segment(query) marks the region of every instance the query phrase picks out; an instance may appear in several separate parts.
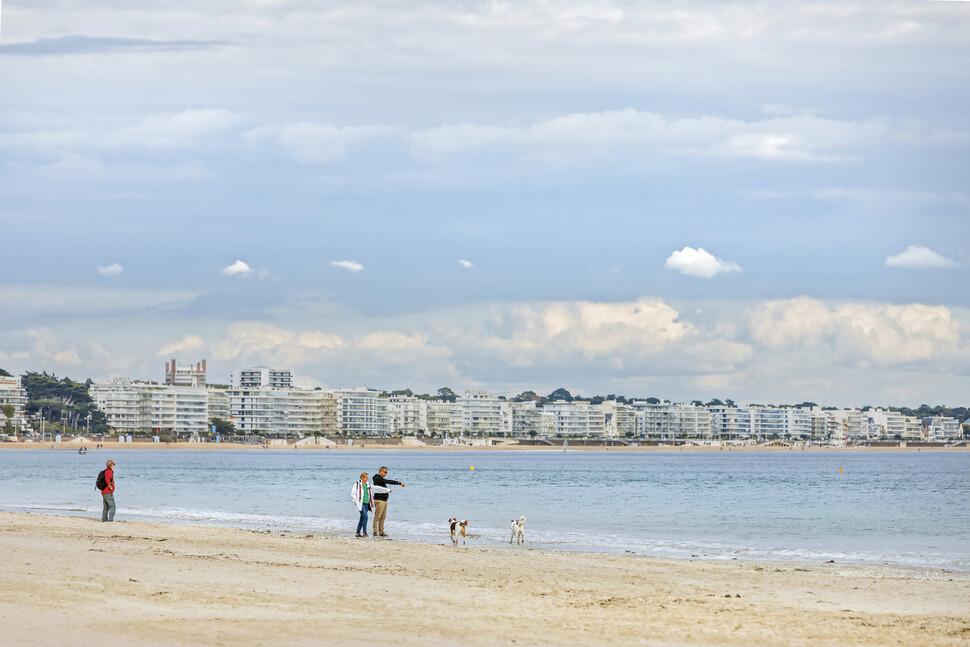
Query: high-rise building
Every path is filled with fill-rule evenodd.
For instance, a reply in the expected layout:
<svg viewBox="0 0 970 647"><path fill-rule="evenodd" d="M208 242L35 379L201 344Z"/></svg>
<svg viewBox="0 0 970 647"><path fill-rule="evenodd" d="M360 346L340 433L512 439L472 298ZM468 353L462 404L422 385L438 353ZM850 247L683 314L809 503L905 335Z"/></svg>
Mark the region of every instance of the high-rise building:
<svg viewBox="0 0 970 647"><path fill-rule="evenodd" d="M187 386L202 387L206 386L206 360L204 359L194 365L177 365L175 358L170 361L165 363L165 385L172 386Z"/></svg>
<svg viewBox="0 0 970 647"><path fill-rule="evenodd" d="M14 430L23 429L25 425L25 409L27 401L27 396L26 391L21 384L21 378L16 376L0 376L0 407L4 405L9 405L13 406L13 415L10 421ZM2 408L0 408L0 432L2 432L7 420Z"/></svg>
<svg viewBox="0 0 970 647"><path fill-rule="evenodd" d="M279 389L288 389L292 387L292 376L291 371L283 369L273 369L265 367L255 367L238 371L232 373L232 388L237 389L268 388Z"/></svg>
<svg viewBox="0 0 970 647"><path fill-rule="evenodd" d="M390 422L388 412L388 400L381 392L364 388L344 389L334 391L337 407L337 420L340 433L347 436L367 436L384 437L390 434Z"/></svg>

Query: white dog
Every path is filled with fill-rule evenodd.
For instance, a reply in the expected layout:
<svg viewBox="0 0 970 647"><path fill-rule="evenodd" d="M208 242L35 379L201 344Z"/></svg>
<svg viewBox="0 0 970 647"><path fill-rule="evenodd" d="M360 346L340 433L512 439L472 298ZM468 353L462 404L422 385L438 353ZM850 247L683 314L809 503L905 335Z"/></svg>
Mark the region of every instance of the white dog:
<svg viewBox="0 0 970 647"><path fill-rule="evenodd" d="M512 520L510 525L511 533L510 544L512 544L514 539L518 538L518 543L520 544L524 542L524 526L526 519L523 515L519 520Z"/></svg>
<svg viewBox="0 0 970 647"><path fill-rule="evenodd" d="M451 518L449 521L451 534L451 538L454 544L457 546L459 535L463 544L465 544L466 532L468 521L463 519L460 523L456 518Z"/></svg>

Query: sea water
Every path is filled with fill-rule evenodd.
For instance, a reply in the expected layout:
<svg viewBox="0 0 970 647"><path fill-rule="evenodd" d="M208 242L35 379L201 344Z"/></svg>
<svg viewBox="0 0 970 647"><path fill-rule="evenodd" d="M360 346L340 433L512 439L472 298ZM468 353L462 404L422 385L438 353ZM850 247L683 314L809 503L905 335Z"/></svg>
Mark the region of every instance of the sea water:
<svg viewBox="0 0 970 647"><path fill-rule="evenodd" d="M526 516L525 535L530 546L562 550L601 551L679 558L881 563L970 571L970 451L620 451L256 450L133 450L111 449L91 450L87 455L46 449L0 451L0 511L100 516L101 497L94 487L95 477L108 458L116 460L118 518L329 534L352 534L358 517L349 492L362 471L373 475L382 464L390 468L388 476L408 486L392 488L385 529L394 539L449 544L448 518L469 519L469 544L508 546L510 520Z"/></svg>

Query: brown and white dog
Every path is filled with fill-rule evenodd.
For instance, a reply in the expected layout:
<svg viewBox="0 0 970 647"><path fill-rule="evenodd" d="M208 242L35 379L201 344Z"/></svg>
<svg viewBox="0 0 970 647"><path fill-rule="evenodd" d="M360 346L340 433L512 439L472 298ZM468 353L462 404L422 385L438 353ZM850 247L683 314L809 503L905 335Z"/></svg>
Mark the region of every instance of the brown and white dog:
<svg viewBox="0 0 970 647"><path fill-rule="evenodd" d="M524 526L526 518L522 515L519 520L513 519L510 524L511 533L510 544L512 544L514 539L518 538L518 543L520 544L524 542Z"/></svg>
<svg viewBox="0 0 970 647"><path fill-rule="evenodd" d="M464 520L459 521L455 518L449 519L451 536L454 546L458 544L459 535L464 545L466 542L466 532L468 521Z"/></svg>

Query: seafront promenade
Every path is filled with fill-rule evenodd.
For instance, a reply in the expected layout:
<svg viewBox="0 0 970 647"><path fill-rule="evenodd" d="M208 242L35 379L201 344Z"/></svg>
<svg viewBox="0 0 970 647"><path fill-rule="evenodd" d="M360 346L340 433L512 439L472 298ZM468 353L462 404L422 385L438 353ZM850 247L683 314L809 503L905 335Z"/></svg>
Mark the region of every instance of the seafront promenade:
<svg viewBox="0 0 970 647"><path fill-rule="evenodd" d="M0 450L36 449L77 451L83 446L89 451L132 450L187 450L210 451L239 450L264 451L357 451L361 450L482 451L563 451L563 444L522 444L506 442L491 445L473 444L428 444L420 442L399 442L403 439L377 439L357 438L354 443L302 444L298 442L259 444L220 442L142 442L120 443L115 440L103 441L101 449L94 449L99 441L33 442L0 442ZM574 440L567 445L567 451L621 452L670 451L706 452L715 451L954 451L965 451L970 449L967 442L953 445L933 444L895 443L876 446L857 445L835 446L768 444L730 445L666 444L632 444L601 442L585 445Z"/></svg>

